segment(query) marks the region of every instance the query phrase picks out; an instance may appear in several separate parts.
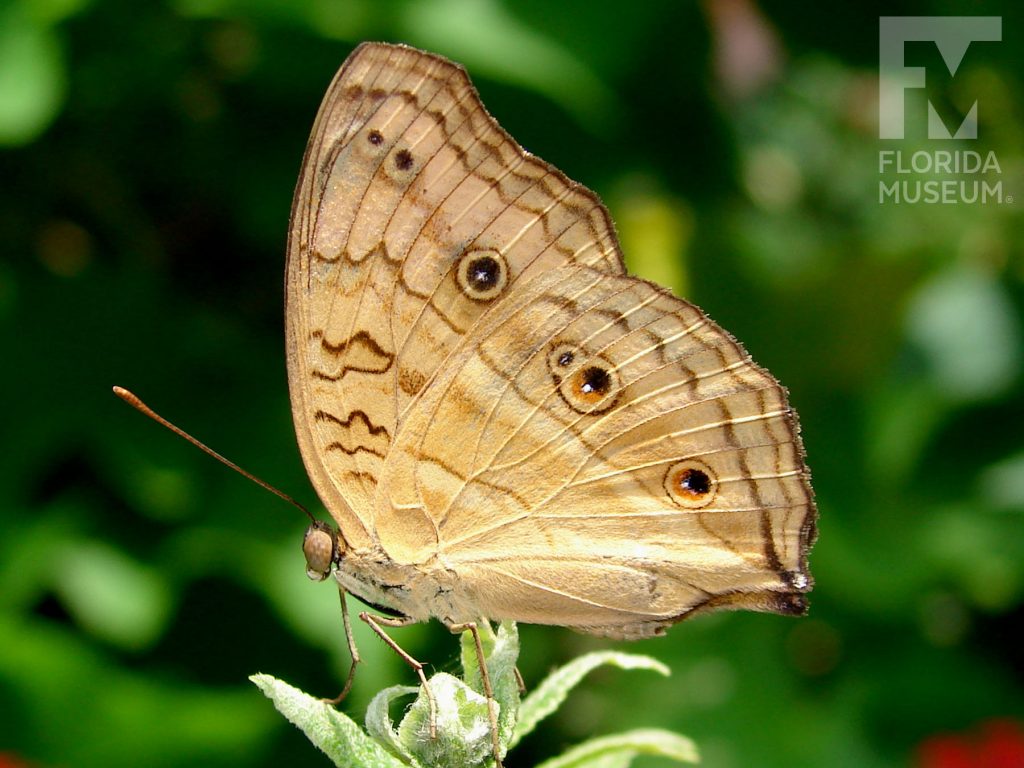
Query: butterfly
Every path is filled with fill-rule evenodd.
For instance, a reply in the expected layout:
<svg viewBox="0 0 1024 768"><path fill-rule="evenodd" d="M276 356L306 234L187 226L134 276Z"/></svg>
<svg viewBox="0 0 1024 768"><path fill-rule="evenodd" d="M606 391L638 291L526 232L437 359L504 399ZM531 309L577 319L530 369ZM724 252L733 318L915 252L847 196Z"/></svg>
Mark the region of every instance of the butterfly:
<svg viewBox="0 0 1024 768"><path fill-rule="evenodd" d="M740 608L801 615L812 583L806 557L816 533L816 513L797 422L783 387L700 309L657 286L627 274L609 214L595 194L520 147L489 115L462 67L434 54L399 45L364 43L346 60L328 89L312 130L293 201L286 272L287 363L292 410L300 450L311 481L338 527L314 526L305 540L308 571L319 579L333 572L342 590L412 621L438 620L451 627L486 618L555 625L615 638L646 638L697 612Z"/></svg>

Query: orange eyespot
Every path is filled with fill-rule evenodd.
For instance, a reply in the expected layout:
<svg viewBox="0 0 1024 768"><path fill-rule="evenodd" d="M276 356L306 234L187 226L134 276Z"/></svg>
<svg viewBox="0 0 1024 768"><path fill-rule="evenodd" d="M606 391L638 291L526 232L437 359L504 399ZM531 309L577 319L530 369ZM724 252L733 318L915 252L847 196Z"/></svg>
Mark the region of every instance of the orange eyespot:
<svg viewBox="0 0 1024 768"><path fill-rule="evenodd" d="M675 503L687 509L697 509L707 506L715 497L717 490L717 477L708 465L703 462L691 459L673 464L666 473L664 482L665 490Z"/></svg>
<svg viewBox="0 0 1024 768"><path fill-rule="evenodd" d="M607 369L591 365L576 372L570 379L574 397L588 403L594 404L601 401L609 392L612 386L612 379Z"/></svg>
<svg viewBox="0 0 1024 768"><path fill-rule="evenodd" d="M590 357L586 352L575 346L567 343L558 343L548 354L547 363L562 398L575 412L586 414L601 413L611 408L617 400L621 389L617 371L609 361L601 357Z"/></svg>

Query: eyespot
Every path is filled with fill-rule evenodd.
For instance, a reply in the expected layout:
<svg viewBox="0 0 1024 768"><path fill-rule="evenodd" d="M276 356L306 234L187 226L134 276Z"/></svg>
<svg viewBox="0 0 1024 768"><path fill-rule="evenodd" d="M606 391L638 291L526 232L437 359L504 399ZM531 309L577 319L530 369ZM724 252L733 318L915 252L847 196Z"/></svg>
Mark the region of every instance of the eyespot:
<svg viewBox="0 0 1024 768"><path fill-rule="evenodd" d="M707 506L716 496L718 484L716 475L706 463L693 459L674 463L665 474L664 487L671 499L680 506L687 509L698 509Z"/></svg>
<svg viewBox="0 0 1024 768"><path fill-rule="evenodd" d="M368 140L371 145L378 146L382 144L384 140L384 138L380 131L373 129L368 133Z"/></svg>
<svg viewBox="0 0 1024 768"><path fill-rule="evenodd" d="M371 130L370 140L366 148L366 155L369 161L375 164L380 163L379 170L391 183L401 187L409 185L417 176L421 168L417 166L416 158L403 136L385 137L382 133L378 132L381 138L379 143L373 142Z"/></svg>
<svg viewBox="0 0 1024 768"><path fill-rule="evenodd" d="M548 354L547 363L562 399L576 412L584 414L601 413L611 408L617 400L621 387L617 371L610 362L599 356L589 358L579 349L571 344L559 343Z"/></svg>
<svg viewBox="0 0 1024 768"><path fill-rule="evenodd" d="M577 348L573 345L565 343L560 343L555 346L548 355L548 367L553 376L559 379L568 373L578 354Z"/></svg>
<svg viewBox="0 0 1024 768"><path fill-rule="evenodd" d="M410 153L408 149L402 149L395 153L394 159L395 167L401 171L407 171L412 168L414 161L412 154Z"/></svg>
<svg viewBox="0 0 1024 768"><path fill-rule="evenodd" d="M456 274L458 285L465 295L472 300L485 302L493 300L503 292L508 282L508 268L505 259L498 251L491 249L474 249L465 252L460 258L456 268Z"/></svg>

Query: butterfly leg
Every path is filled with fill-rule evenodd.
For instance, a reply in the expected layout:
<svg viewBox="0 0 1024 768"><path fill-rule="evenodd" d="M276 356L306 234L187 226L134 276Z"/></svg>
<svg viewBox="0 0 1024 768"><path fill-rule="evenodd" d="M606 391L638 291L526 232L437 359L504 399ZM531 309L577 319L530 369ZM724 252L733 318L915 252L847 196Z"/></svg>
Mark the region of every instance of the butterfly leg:
<svg viewBox="0 0 1024 768"><path fill-rule="evenodd" d="M518 666L514 666L514 673L518 689L521 696L526 693L526 685Z"/></svg>
<svg viewBox="0 0 1024 768"><path fill-rule="evenodd" d="M502 768L502 762L500 752L499 730L497 716L496 704L488 670L486 664L478 627L476 622L446 624L449 630L457 635L469 630L473 638L485 696L487 700L492 740L492 745L495 762L495 768Z"/></svg>
<svg viewBox="0 0 1024 768"><path fill-rule="evenodd" d="M429 721L431 739L436 738L436 703L423 669L424 665L409 654L384 632L382 625L397 628L417 623L411 616L391 617L375 616L365 612L361 612L358 617L363 621L394 651L415 671L427 696L430 714Z"/></svg>
<svg viewBox="0 0 1024 768"><path fill-rule="evenodd" d="M352 631L346 598L346 590L339 586L339 595L343 620L343 624L351 660L351 666L345 683L340 693L332 699L325 699L326 703L337 705L348 695L353 683L357 666L361 661Z"/></svg>

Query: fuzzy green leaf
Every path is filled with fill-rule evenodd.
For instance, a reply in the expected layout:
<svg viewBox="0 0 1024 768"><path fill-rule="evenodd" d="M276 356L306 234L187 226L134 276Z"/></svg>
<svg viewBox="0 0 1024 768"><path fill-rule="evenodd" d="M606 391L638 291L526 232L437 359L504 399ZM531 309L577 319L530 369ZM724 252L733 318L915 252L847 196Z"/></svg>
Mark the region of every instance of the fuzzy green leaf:
<svg viewBox="0 0 1024 768"><path fill-rule="evenodd" d="M563 755L540 764L537 768L623 768L629 765L634 757L642 754L664 757L683 763L699 763L698 749L691 740L677 734L658 729L638 729L620 734L592 739L568 750Z"/></svg>
<svg viewBox="0 0 1024 768"><path fill-rule="evenodd" d="M328 705L270 677L258 674L250 678L275 702L275 706L339 766L365 766L369 768L447 768L451 766L478 768L494 764L491 723L472 634L466 631L461 638L465 682L444 672L429 678L429 688L434 697L436 731L431 735L431 705L425 687L392 686L375 695L366 713L366 733L351 720ZM495 695L502 755L564 701L569 691L592 669L606 664L625 669L648 669L667 675L669 669L650 657L613 652L596 652L581 657L550 674L521 704L515 669L519 648L515 624L505 623L495 633L489 625L480 627L481 642ZM627 768L638 754L651 754L691 763L697 761L697 752L691 740L661 730L638 730L588 741L543 764L543 768ZM396 729L389 712L395 699L413 694L418 694Z"/></svg>
<svg viewBox="0 0 1024 768"><path fill-rule="evenodd" d="M406 768L406 765L391 755L366 734L355 722L320 699L308 695L268 675L257 674L249 677L273 703L276 708L291 722L302 730L310 740L341 768Z"/></svg>
<svg viewBox="0 0 1024 768"><path fill-rule="evenodd" d="M430 678L429 685L436 702L436 735L433 739L430 734L430 706L426 690L421 688L417 699L399 726L398 737L404 749L414 756L418 764L427 768L445 768L449 766L482 766L492 755L491 729L486 698L476 692L460 680L446 673L438 673Z"/></svg>
<svg viewBox="0 0 1024 768"><path fill-rule="evenodd" d="M557 710L569 693L585 675L599 666L606 665L616 666L623 669L648 669L667 676L671 673L665 665L652 658L646 656L609 651L591 653L580 657L553 672L531 693L525 697L519 710L517 726L508 744L510 749L534 729L541 720Z"/></svg>
<svg viewBox="0 0 1024 768"><path fill-rule="evenodd" d="M365 723L367 733L394 755L404 762L411 764L415 763L412 753L404 747L393 725L390 715L390 705L396 698L416 694L420 691L419 687L398 685L386 688L374 696L367 709Z"/></svg>
<svg viewBox="0 0 1024 768"><path fill-rule="evenodd" d="M517 629L514 622L502 622L495 633L486 622L481 624L479 631L495 700L498 705L499 740L502 745L508 744L515 729L520 703L519 685L516 676L516 665L520 649ZM464 680L478 693L483 694L484 690L474 641L470 632L463 632L461 638L461 659L464 671Z"/></svg>

